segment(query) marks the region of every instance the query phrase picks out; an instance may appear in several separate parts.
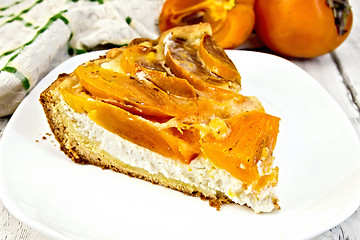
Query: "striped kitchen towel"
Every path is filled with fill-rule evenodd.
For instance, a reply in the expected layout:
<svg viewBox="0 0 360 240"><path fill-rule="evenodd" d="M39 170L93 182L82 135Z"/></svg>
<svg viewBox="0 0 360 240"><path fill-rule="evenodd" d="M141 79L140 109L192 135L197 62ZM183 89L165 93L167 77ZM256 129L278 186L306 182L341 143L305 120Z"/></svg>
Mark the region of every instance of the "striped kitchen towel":
<svg viewBox="0 0 360 240"><path fill-rule="evenodd" d="M157 23L163 0L55 0L1 0L0 5L0 116L5 116L13 113L16 108L30 90L35 86L37 82L53 68L60 63L73 55L90 51L99 46L109 44L119 46L126 44L133 38L138 37L156 38L159 34Z"/></svg>

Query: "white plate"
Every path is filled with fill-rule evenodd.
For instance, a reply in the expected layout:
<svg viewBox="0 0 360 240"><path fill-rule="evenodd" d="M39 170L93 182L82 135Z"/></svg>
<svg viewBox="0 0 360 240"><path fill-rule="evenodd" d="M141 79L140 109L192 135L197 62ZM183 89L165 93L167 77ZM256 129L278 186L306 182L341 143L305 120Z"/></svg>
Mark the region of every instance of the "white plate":
<svg viewBox="0 0 360 240"><path fill-rule="evenodd" d="M281 117L280 133L275 153L276 161L280 168L278 192L282 209L269 214L255 214L247 208L232 204L224 205L221 211L217 211L199 198L190 197L178 192L121 174L91 166L76 165L61 152L52 137L46 135L50 131L38 99L40 92L48 86L61 72L71 72L80 63L98 56L98 52L78 56L63 63L43 79L21 104L9 122L3 134L0 147L0 195L4 204L14 216L35 229L51 237L61 239L157 239L219 238L226 239L300 239L312 237L338 224L350 216L360 204L360 143L350 123L340 108L318 83L302 70L286 60L272 55L243 51L227 51L242 74L243 93L257 96L263 103L268 113Z"/></svg>

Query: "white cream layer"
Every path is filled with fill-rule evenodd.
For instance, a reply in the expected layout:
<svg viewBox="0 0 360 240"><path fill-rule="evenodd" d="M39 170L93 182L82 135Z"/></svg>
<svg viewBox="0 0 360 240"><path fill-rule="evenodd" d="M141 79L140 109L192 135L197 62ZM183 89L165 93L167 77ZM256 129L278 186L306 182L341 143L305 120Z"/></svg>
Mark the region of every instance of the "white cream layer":
<svg viewBox="0 0 360 240"><path fill-rule="evenodd" d="M169 178L179 180L185 183L188 183L200 188L207 190L209 194L213 195L218 191L223 193L236 203L243 205L245 204L252 208L256 213L261 212L271 212L274 208L273 199L275 196L274 189L268 189L259 194L254 195L250 186L245 190L241 181L231 176L226 170L217 168L213 164L203 157L198 157L189 164L185 164L163 156L150 150L130 142L108 131L90 120L86 114L75 112L62 101L64 110L63 113L67 115L74 122L76 130L82 135L99 144L100 148L121 161L131 166L144 169L151 174L156 174L160 173Z"/></svg>

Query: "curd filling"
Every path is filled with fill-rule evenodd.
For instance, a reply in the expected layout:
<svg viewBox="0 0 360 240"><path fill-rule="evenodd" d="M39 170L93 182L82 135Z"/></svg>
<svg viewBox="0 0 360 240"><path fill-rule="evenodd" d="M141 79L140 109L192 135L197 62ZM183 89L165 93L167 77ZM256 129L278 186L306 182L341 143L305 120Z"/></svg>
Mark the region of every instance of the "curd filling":
<svg viewBox="0 0 360 240"><path fill-rule="evenodd" d="M269 188L255 194L251 186L244 187L245 183L231 176L226 170L215 167L208 159L201 157L196 158L188 164L185 164L163 156L150 150L128 141L109 131L98 125L88 118L86 114L77 113L63 102L62 103L63 113L67 115L72 121L78 133L94 142L101 149L116 157L120 161L135 167L141 168L152 174L162 174L167 178L179 180L185 183L191 184L204 190L210 195L215 195L216 191L220 191L229 197L234 202L242 205L246 204L256 212L270 212L275 208L273 200L276 196L273 188Z"/></svg>

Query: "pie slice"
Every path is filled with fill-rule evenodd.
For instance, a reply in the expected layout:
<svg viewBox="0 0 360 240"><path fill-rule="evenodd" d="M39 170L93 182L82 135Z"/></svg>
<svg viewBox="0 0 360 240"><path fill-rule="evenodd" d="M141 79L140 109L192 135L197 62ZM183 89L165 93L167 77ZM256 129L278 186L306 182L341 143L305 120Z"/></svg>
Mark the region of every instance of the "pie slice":
<svg viewBox="0 0 360 240"><path fill-rule="evenodd" d="M223 50L212 40L210 24L199 24L190 26L175 28L165 32L157 40L143 39L134 39L128 46L109 50L106 55L78 66L73 73L59 75L58 79L41 94L40 101L43 106L49 125L61 146L61 150L76 163L90 164L130 175L180 191L187 194L210 200L210 205L219 208L222 203L234 203L248 206L256 212L268 212L279 208L278 201L275 191L278 179L278 167L274 166L272 154L275 146L279 129L279 118L266 113L258 99L239 94L241 78L235 66Z"/></svg>

